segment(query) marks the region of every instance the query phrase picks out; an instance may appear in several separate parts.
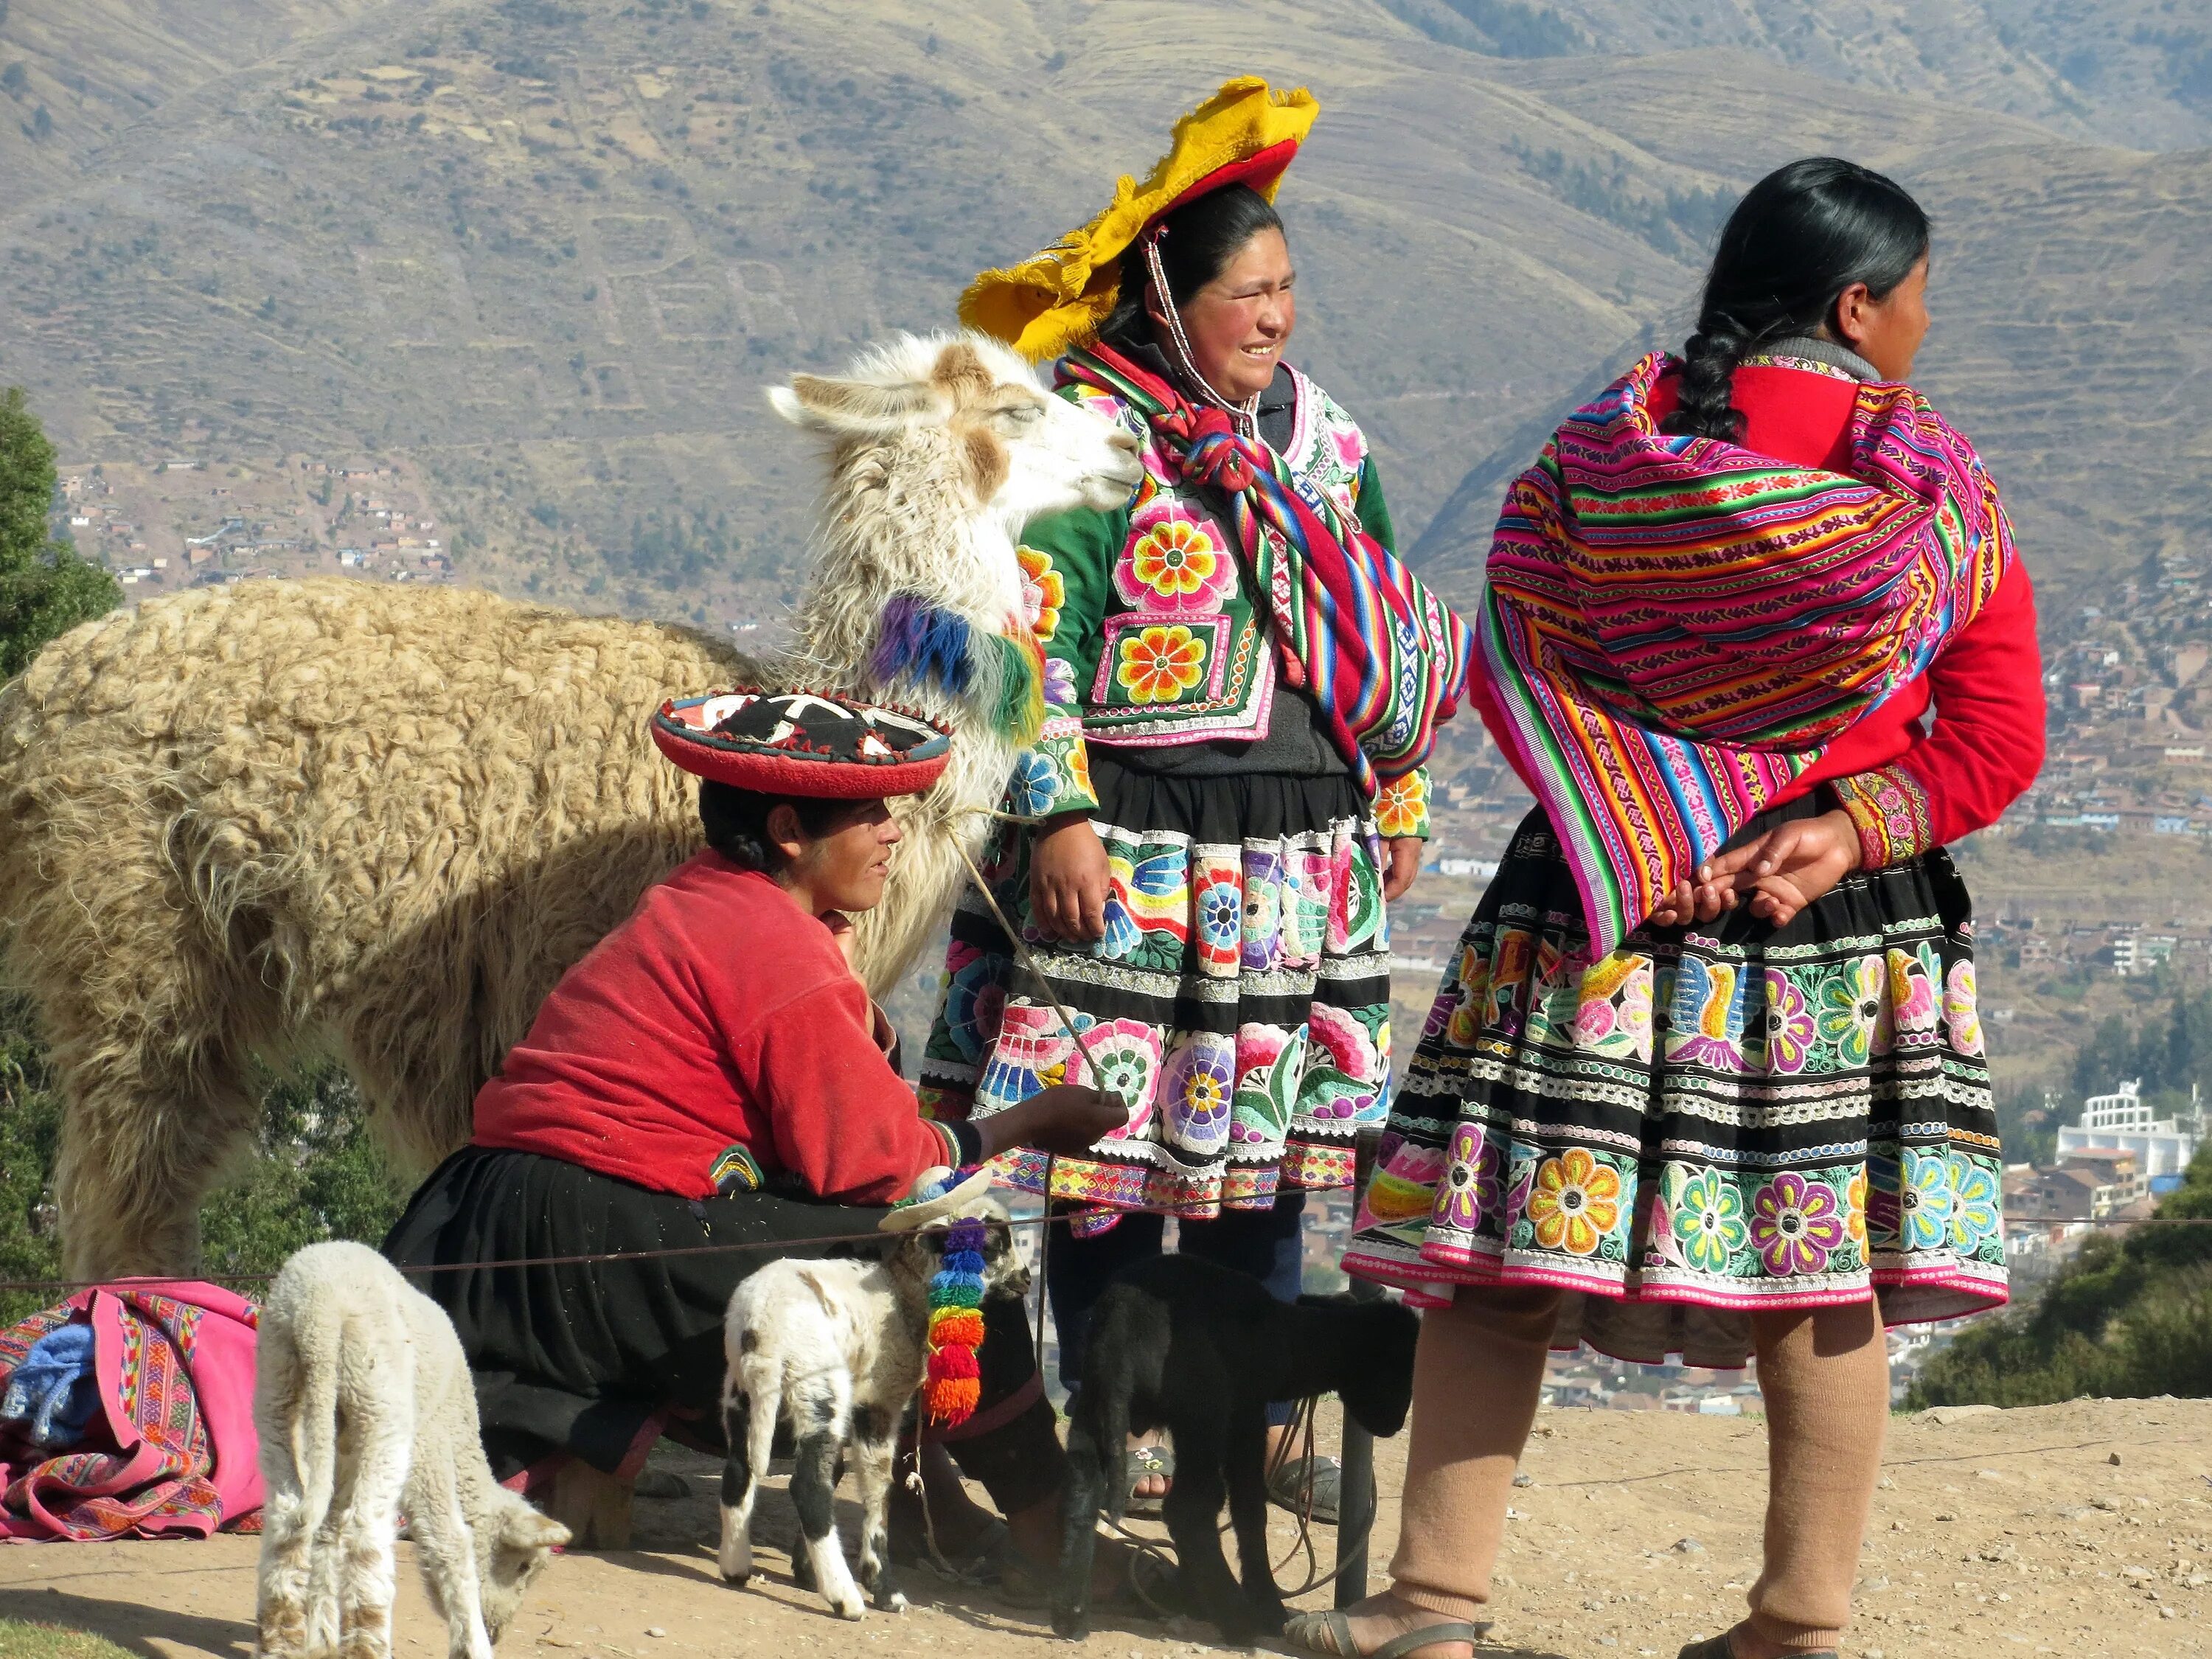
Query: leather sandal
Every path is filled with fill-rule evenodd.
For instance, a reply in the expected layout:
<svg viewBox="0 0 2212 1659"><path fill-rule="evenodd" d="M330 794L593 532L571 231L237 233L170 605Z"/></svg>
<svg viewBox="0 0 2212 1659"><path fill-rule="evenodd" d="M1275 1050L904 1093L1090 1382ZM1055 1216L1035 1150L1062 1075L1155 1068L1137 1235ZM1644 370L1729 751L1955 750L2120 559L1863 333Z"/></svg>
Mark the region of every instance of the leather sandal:
<svg viewBox="0 0 2212 1659"><path fill-rule="evenodd" d="M1285 1626L1284 1638L1311 1653L1325 1656L1327 1659L1399 1659L1431 1644L1464 1641L1472 1644L1480 1643L1492 1626L1490 1621L1443 1620L1399 1636L1364 1655L1357 1646L1346 1613L1333 1609L1324 1613L1303 1613L1293 1615Z"/></svg>

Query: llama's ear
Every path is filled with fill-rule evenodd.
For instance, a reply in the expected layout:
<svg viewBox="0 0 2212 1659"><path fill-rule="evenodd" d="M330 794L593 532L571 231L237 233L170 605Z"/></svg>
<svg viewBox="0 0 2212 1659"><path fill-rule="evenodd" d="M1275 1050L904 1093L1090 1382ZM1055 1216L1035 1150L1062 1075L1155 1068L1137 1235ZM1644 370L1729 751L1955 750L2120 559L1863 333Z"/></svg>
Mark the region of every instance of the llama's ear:
<svg viewBox="0 0 2212 1659"><path fill-rule="evenodd" d="M501 1542L519 1550L549 1550L564 1547L571 1541L572 1534L568 1527L525 1504L512 1509L501 1529Z"/></svg>
<svg viewBox="0 0 2212 1659"><path fill-rule="evenodd" d="M789 386L772 388L768 397L781 418L800 427L846 437L886 436L917 416L936 413L940 406L938 395L928 385L915 383L882 385L868 381L794 374Z"/></svg>

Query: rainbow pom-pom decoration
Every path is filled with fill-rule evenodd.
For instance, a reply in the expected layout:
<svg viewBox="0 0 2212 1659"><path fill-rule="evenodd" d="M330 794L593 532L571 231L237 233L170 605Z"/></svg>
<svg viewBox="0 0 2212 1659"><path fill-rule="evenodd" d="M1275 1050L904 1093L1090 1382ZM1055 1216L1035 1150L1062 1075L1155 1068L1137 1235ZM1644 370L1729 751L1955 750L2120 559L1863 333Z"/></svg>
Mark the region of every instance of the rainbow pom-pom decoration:
<svg viewBox="0 0 2212 1659"><path fill-rule="evenodd" d="M931 1421L945 1427L957 1426L973 1414L981 1396L980 1373L976 1354L984 1336L981 1311L985 1225L981 1219L968 1218L955 1221L949 1229L939 1269L932 1278L924 1402Z"/></svg>

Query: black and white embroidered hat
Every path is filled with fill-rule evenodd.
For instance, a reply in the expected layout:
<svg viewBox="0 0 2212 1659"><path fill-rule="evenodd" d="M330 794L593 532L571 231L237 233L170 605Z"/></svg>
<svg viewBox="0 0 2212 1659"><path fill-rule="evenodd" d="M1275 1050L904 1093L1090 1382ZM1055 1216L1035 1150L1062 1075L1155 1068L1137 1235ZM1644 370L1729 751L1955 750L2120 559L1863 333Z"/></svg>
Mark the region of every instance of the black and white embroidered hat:
<svg viewBox="0 0 2212 1659"><path fill-rule="evenodd" d="M665 702L650 722L655 744L680 768L702 778L767 794L860 799L916 793L933 783L950 760L950 738L946 729L914 712L812 691L776 692L744 687L732 691Z"/></svg>

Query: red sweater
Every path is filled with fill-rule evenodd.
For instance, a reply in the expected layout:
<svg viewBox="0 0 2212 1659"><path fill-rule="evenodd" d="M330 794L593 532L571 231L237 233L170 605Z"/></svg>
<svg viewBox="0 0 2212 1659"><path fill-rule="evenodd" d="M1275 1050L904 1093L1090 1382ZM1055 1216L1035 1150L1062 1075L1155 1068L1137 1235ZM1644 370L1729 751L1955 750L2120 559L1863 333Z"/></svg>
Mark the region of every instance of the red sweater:
<svg viewBox="0 0 2212 1659"><path fill-rule="evenodd" d="M819 1198L857 1204L889 1203L928 1167L957 1161L872 1038L869 1001L829 930L771 879L708 851L692 859L647 890L631 915L562 978L525 1037L474 1103L474 1144L550 1155L653 1189L694 1199L714 1193L714 1166L730 1147L744 1147L768 1177L787 1176Z"/></svg>
<svg viewBox="0 0 2212 1659"><path fill-rule="evenodd" d="M2045 757L2045 715L2033 590L2024 562L2015 559L1981 612L1944 645L1923 676L1899 691L1830 744L1817 763L1780 795L1786 802L1830 783L1858 825L1867 867L1895 863L1989 825L2034 781ZM1764 455L1838 471L1847 471L1849 422L1856 383L1813 371L1776 367L1740 368L1734 376L1733 403L1746 416L1744 446ZM1482 674L1473 677L1477 708L1501 750L1519 768L1516 746L1501 736L1504 723ZM1669 375L1653 389L1652 414L1661 420L1676 406L1675 380ZM1923 726L1932 701L1936 718Z"/></svg>

